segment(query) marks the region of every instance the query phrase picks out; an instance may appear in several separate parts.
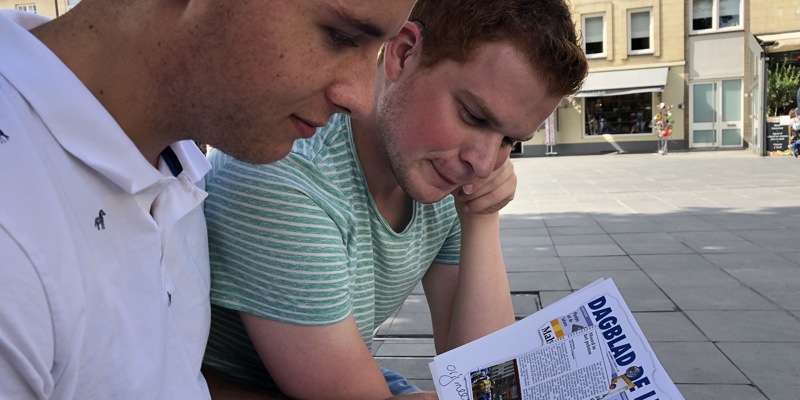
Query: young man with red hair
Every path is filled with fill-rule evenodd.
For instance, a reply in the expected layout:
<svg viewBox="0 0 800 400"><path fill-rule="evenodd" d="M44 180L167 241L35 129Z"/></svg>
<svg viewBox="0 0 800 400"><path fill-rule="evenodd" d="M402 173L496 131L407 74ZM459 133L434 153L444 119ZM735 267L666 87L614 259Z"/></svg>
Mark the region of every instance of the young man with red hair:
<svg viewBox="0 0 800 400"><path fill-rule="evenodd" d="M297 142L286 160L266 166L251 165L218 151L209 156L215 170L207 181L210 195L206 208L209 227L212 274L212 331L204 365L242 384L282 393L293 398L331 399L336 398L380 399L417 390L396 374L379 368L369 352L374 330L394 313L421 280L430 310L436 352L446 351L513 323L514 316L499 240L499 210L513 198L517 180L508 154L515 143L528 140L564 96L578 89L587 72L587 64L578 43L569 9L563 0L507 0L488 3L480 0L420 0L400 33L385 45L376 73L374 110L362 119L337 114L311 139Z"/></svg>

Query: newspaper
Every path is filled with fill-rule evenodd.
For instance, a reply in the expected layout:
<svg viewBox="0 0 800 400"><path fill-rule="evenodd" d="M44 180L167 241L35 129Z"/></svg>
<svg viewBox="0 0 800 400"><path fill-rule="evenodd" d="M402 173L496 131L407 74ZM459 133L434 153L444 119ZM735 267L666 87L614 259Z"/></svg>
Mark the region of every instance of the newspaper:
<svg viewBox="0 0 800 400"><path fill-rule="evenodd" d="M559 301L501 330L435 357L429 365L439 398L461 400L538 399L561 400L676 400L684 398L662 367L615 285L611 279L600 279Z"/></svg>

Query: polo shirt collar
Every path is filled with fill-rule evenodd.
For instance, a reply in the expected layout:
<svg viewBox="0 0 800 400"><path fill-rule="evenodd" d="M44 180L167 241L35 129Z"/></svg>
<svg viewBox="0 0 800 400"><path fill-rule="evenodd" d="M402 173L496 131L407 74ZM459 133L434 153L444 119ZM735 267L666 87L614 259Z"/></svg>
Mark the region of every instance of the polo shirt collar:
<svg viewBox="0 0 800 400"><path fill-rule="evenodd" d="M37 113L52 134L65 150L112 181L128 193L134 194L157 183L164 175L147 161L113 118L74 74L63 63L55 54L28 31L48 21L47 18L15 11L0 11L0 53L14 56L4 57L0 67L0 74L10 82L31 106L31 111ZM171 145L189 178L194 182L199 182L211 166L192 141L182 141Z"/></svg>

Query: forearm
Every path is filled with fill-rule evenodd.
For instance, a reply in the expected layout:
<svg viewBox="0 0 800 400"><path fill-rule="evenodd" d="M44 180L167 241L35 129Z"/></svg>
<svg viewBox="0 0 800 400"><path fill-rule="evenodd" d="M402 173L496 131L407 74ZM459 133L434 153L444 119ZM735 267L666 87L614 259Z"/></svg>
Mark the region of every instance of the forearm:
<svg viewBox="0 0 800 400"><path fill-rule="evenodd" d="M202 372L207 383L212 399L217 400L275 400L286 399L286 397L280 395L261 392L254 389L244 387L228 380L212 370L207 368L203 368Z"/></svg>
<svg viewBox="0 0 800 400"><path fill-rule="evenodd" d="M388 386L378 366L364 342L351 315L343 321L331 325L319 326L304 326L270 320L245 313L240 313L244 325L264 365L277 386L289 398L312 399L385 399L391 396Z"/></svg>
<svg viewBox="0 0 800 400"><path fill-rule="evenodd" d="M462 228L461 241L461 258L449 333L446 348L452 349L514 323L514 315L506 273L499 238L499 213L492 214L468 215L461 219Z"/></svg>

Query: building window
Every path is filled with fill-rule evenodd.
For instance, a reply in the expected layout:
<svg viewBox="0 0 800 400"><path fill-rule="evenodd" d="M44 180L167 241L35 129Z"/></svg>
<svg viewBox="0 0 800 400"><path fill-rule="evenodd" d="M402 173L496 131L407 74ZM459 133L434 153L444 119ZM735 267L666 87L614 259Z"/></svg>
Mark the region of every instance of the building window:
<svg viewBox="0 0 800 400"><path fill-rule="evenodd" d="M583 16L584 50L587 58L604 57L605 53L604 39L605 35L604 28L604 15L592 15L590 16Z"/></svg>
<svg viewBox="0 0 800 400"><path fill-rule="evenodd" d="M79 0L67 0L67 10L69 10L71 9L81 1Z"/></svg>
<svg viewBox="0 0 800 400"><path fill-rule="evenodd" d="M18 10L26 12L35 13L36 13L36 5L34 4L18 4L14 7Z"/></svg>
<svg viewBox="0 0 800 400"><path fill-rule="evenodd" d="M740 0L719 0L719 28L734 27L738 27L740 24Z"/></svg>
<svg viewBox="0 0 800 400"><path fill-rule="evenodd" d="M692 31L724 30L729 28L736 29L740 27L741 23L740 18L741 12L741 0L692 0Z"/></svg>
<svg viewBox="0 0 800 400"><path fill-rule="evenodd" d="M616 134L652 134L650 123L652 119L652 110L653 96L652 92L628 94L585 98L585 135Z"/></svg>
<svg viewBox="0 0 800 400"><path fill-rule="evenodd" d="M651 44L652 43L651 16L650 10L630 11L628 15L629 37L629 54L636 54L651 53L653 52Z"/></svg>

